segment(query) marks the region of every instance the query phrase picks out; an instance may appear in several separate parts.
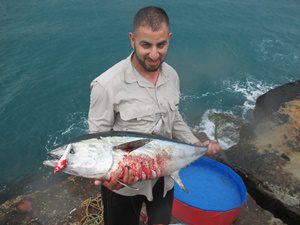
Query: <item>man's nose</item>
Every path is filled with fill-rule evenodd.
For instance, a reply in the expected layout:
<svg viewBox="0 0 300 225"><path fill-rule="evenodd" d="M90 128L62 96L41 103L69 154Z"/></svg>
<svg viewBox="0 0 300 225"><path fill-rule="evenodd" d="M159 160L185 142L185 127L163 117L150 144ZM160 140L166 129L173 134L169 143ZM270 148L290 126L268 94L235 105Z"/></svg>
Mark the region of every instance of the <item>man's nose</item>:
<svg viewBox="0 0 300 225"><path fill-rule="evenodd" d="M152 46L151 51L149 55L150 59L154 61L156 61L159 57L159 52L157 48L158 47L153 47Z"/></svg>

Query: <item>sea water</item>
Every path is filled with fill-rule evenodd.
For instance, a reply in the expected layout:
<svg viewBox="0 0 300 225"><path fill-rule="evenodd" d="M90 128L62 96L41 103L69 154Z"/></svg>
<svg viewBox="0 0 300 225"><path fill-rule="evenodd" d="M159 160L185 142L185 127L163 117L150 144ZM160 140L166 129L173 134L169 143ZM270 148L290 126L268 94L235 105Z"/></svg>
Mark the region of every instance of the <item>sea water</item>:
<svg viewBox="0 0 300 225"><path fill-rule="evenodd" d="M192 127L200 125L191 123L206 118L207 112L226 112L246 119L250 117L257 97L270 89L288 82L300 79L300 2L295 0L267 0L263 1L231 0L148 1L44 0L11 1L0 0L0 185L1 190L7 188L6 183L25 176L51 171L43 168L42 162L46 157L47 151L72 138L87 132L87 116L89 104L89 84L94 78L119 61L129 55L132 50L129 43L128 34L132 29L132 20L136 11L143 6L154 5L163 7L169 13L172 35L167 62L178 71L181 81L181 99L180 110L184 118ZM209 133L210 126L206 125L202 128Z"/></svg>

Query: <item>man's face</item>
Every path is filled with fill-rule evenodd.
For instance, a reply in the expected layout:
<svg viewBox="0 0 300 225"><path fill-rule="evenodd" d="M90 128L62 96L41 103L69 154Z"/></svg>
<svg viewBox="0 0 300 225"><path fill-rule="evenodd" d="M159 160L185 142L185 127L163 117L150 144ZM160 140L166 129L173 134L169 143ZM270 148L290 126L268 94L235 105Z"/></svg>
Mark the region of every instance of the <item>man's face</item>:
<svg viewBox="0 0 300 225"><path fill-rule="evenodd" d="M161 64L163 63L166 57L170 38L172 34L169 31L167 26L164 22L158 31L152 31L150 27L142 26L136 29L134 33L130 33L130 39L132 47L135 51L135 56L139 64L142 68L148 72L154 72L160 69Z"/></svg>

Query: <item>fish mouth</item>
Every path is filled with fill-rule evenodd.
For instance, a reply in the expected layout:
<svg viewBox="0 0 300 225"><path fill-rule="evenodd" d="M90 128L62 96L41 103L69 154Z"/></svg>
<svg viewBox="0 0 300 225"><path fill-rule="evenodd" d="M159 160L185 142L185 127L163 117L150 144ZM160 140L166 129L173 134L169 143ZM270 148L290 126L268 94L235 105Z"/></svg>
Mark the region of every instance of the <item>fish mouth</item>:
<svg viewBox="0 0 300 225"><path fill-rule="evenodd" d="M61 158L61 155L58 155L51 152L50 152L46 154L48 155L48 156L53 159L58 160Z"/></svg>
<svg viewBox="0 0 300 225"><path fill-rule="evenodd" d="M67 147L67 145L63 145L65 146L59 147L53 150L48 152L47 154L50 158L55 159L60 159L63 155ZM71 148L70 153L74 153L72 149Z"/></svg>
<svg viewBox="0 0 300 225"><path fill-rule="evenodd" d="M56 166L56 164L57 160L45 160L44 162L43 160L43 165L48 167L52 167L52 168Z"/></svg>

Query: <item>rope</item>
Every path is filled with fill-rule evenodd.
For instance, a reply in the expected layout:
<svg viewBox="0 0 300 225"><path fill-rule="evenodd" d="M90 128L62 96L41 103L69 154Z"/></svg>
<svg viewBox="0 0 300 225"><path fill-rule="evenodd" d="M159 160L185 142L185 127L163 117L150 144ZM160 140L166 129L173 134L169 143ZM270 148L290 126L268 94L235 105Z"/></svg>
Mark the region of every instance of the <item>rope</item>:
<svg viewBox="0 0 300 225"><path fill-rule="evenodd" d="M85 208L85 216L81 219L80 224L85 225L89 225L102 224L104 220L103 219L103 208L101 203L102 203L100 194L99 194L94 198L92 199L91 197L82 202L80 207L83 208Z"/></svg>

